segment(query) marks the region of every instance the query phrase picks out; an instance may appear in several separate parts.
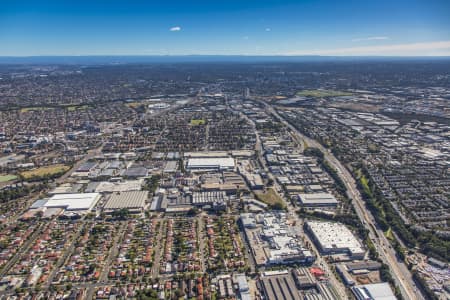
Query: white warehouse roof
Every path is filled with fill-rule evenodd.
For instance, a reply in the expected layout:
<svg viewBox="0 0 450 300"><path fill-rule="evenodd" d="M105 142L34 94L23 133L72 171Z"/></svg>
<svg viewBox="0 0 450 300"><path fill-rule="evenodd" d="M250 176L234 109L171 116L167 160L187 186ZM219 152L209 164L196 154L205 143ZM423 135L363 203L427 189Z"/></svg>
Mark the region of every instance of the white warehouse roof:
<svg viewBox="0 0 450 300"><path fill-rule="evenodd" d="M300 202L305 206L335 206L339 203L338 202L334 196L332 194L328 193L315 193L305 194L303 193L298 195L299 197Z"/></svg>
<svg viewBox="0 0 450 300"><path fill-rule="evenodd" d="M363 255L365 251L359 241L349 229L344 225L340 223L317 221L307 221L307 226L314 235L316 240L318 241L322 250L326 252L328 251L341 252L349 251L353 255Z"/></svg>
<svg viewBox="0 0 450 300"><path fill-rule="evenodd" d="M357 299L360 300L370 299L377 300L395 300L397 299L394 294L389 284L385 282L381 283L369 284L357 286L353 287L352 290Z"/></svg>
<svg viewBox="0 0 450 300"><path fill-rule="evenodd" d="M234 169L235 165L235 162L233 158L229 157L224 157L226 158L192 158L188 159L187 168L190 169L217 169L221 170L228 169Z"/></svg>
<svg viewBox="0 0 450 300"><path fill-rule="evenodd" d="M44 207L56 207L63 208L69 211L72 210L91 210L95 205L100 198L100 193L75 193L73 194L58 194L51 197L44 205Z"/></svg>

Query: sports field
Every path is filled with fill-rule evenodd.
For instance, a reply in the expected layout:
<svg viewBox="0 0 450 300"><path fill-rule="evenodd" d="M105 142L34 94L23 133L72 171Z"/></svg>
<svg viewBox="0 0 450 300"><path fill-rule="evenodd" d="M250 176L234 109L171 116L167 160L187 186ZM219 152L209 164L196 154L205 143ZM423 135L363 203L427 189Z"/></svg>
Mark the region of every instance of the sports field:
<svg viewBox="0 0 450 300"><path fill-rule="evenodd" d="M353 93L330 90L303 90L303 91L296 92L298 96L310 97L317 98L330 97L347 96L351 96L352 94Z"/></svg>
<svg viewBox="0 0 450 300"><path fill-rule="evenodd" d="M190 123L191 125L195 126L202 125L203 125L207 122L203 119L192 119Z"/></svg>
<svg viewBox="0 0 450 300"><path fill-rule="evenodd" d="M68 166L60 164L56 164L56 165L47 166L38 168L36 169L25 171L20 173L21 175L24 179L28 179L37 177L52 176L59 173L63 173L69 170L71 168Z"/></svg>
<svg viewBox="0 0 450 300"><path fill-rule="evenodd" d="M9 181L17 179L17 176L13 175L0 175L0 183Z"/></svg>

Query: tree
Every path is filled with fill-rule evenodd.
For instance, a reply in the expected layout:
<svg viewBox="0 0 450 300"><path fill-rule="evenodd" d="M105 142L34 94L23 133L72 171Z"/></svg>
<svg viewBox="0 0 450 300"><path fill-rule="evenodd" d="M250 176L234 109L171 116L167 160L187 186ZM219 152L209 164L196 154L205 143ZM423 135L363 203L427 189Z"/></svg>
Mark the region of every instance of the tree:
<svg viewBox="0 0 450 300"><path fill-rule="evenodd" d="M129 209L123 208L122 209L113 211L112 216L117 219L124 220L130 215Z"/></svg>

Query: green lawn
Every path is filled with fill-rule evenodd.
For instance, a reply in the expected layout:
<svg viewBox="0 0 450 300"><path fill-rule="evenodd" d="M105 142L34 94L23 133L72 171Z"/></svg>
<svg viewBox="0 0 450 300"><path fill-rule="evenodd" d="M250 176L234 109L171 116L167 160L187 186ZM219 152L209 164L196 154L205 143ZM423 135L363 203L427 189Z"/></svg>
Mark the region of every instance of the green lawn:
<svg viewBox="0 0 450 300"><path fill-rule="evenodd" d="M0 183L9 181L17 179L17 176L13 175L0 175Z"/></svg>
<svg viewBox="0 0 450 300"><path fill-rule="evenodd" d="M392 233L392 229L390 226L389 228L385 233L386 238L392 241L393 239L394 241L393 231Z"/></svg>
<svg viewBox="0 0 450 300"><path fill-rule="evenodd" d="M74 105L72 106L67 106L67 110L70 112L72 112L78 110L85 110L89 107L86 105L82 105L80 106Z"/></svg>
<svg viewBox="0 0 450 300"><path fill-rule="evenodd" d="M372 196L372 193L370 189L368 184L368 180L362 173L360 169L359 169L355 172L357 172L357 176L360 181L361 184L364 190L368 195Z"/></svg>
<svg viewBox="0 0 450 300"><path fill-rule="evenodd" d="M22 108L21 107L20 112L25 113L23 112L38 111L52 110L55 108L51 107L24 107L26 108Z"/></svg>
<svg viewBox="0 0 450 300"><path fill-rule="evenodd" d="M202 119L192 119L190 122L190 124L194 126L203 125L206 123L206 120Z"/></svg>
<svg viewBox="0 0 450 300"><path fill-rule="evenodd" d="M339 91L329 90L305 90L297 92L298 97L299 96L310 97L319 98L328 97L347 96L351 96L352 94L353 93Z"/></svg>

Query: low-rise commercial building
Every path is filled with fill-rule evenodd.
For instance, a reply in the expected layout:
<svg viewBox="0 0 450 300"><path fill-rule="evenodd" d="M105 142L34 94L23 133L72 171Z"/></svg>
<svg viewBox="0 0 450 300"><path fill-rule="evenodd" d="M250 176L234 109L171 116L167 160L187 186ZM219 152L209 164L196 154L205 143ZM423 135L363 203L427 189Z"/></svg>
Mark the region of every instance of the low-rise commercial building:
<svg viewBox="0 0 450 300"><path fill-rule="evenodd" d="M394 294L389 284L387 283L377 283L375 284L369 284L356 286L352 288L352 291L355 296L357 300L365 300L369 299L374 300L395 300L397 299Z"/></svg>
<svg viewBox="0 0 450 300"><path fill-rule="evenodd" d="M303 194L298 194L298 200L300 204L304 207L336 207L338 203L336 199L332 194L328 193L312 193L308 194L302 193Z"/></svg>
<svg viewBox="0 0 450 300"><path fill-rule="evenodd" d="M94 207L101 196L99 193L74 193L72 194L57 194L51 197L45 202L42 201L38 203L42 206L40 207L51 208L61 208L67 211L91 211ZM35 207L36 205L32 206Z"/></svg>
<svg viewBox="0 0 450 300"><path fill-rule="evenodd" d="M240 220L244 228L245 236L251 248L253 257L258 266L282 264L305 263L310 263L314 261L315 257L301 242L295 229L289 223L287 219L287 214L282 212L271 212L273 213L250 214L241 214Z"/></svg>
<svg viewBox="0 0 450 300"><path fill-rule="evenodd" d="M309 233L321 252L324 254L330 255L337 254L346 255L353 259L363 259L366 252L360 242L346 226L342 224L333 222L313 221L307 221L305 224L305 230Z"/></svg>
<svg viewBox="0 0 450 300"><path fill-rule="evenodd" d="M125 209L132 213L138 213L142 212L145 206L148 196L148 191L133 191L129 192L125 192L113 193L110 197L105 206L104 209L106 213L112 212L116 210Z"/></svg>
<svg viewBox="0 0 450 300"><path fill-rule="evenodd" d="M261 278L261 283L262 289L265 299L272 300L301 300L300 295L297 289L294 281L291 275L287 269L282 271L278 271L264 272Z"/></svg>
<svg viewBox="0 0 450 300"><path fill-rule="evenodd" d="M189 158L187 161L186 168L187 170L196 172L203 171L231 171L235 169L235 162L233 158L229 157L221 157L217 158Z"/></svg>

